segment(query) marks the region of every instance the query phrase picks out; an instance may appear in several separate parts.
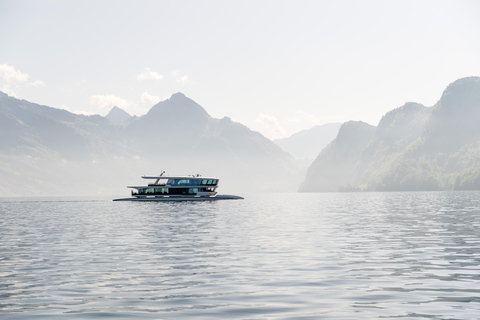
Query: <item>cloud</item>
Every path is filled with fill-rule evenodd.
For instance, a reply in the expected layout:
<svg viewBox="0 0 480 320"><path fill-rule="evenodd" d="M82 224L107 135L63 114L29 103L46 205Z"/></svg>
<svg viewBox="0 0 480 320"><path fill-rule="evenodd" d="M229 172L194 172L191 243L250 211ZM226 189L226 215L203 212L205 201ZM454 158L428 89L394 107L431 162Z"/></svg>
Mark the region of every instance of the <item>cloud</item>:
<svg viewBox="0 0 480 320"><path fill-rule="evenodd" d="M17 97L14 91L13 90L10 85L4 85L0 90L1 91L6 94L12 97Z"/></svg>
<svg viewBox="0 0 480 320"><path fill-rule="evenodd" d="M23 73L19 70L16 70L13 66L6 64L0 64L0 79L2 79L8 83L18 83L27 81L29 77L29 75L25 73Z"/></svg>
<svg viewBox="0 0 480 320"><path fill-rule="evenodd" d="M38 87L45 86L45 83L43 81L37 80L31 83L29 84L34 87Z"/></svg>
<svg viewBox="0 0 480 320"><path fill-rule="evenodd" d="M46 85L43 81L37 80L33 82L27 83L28 79L29 79L29 75L14 68L14 66L6 64L0 64L0 81L4 83L0 90L8 95L13 97L17 97L15 91L25 86L38 87Z"/></svg>
<svg viewBox="0 0 480 320"><path fill-rule="evenodd" d="M88 116L97 114L95 112L89 111L79 110L71 108L66 105L62 104L60 108L68 111L75 114L79 114Z"/></svg>
<svg viewBox="0 0 480 320"><path fill-rule="evenodd" d="M317 124L321 122L319 118L314 115L303 111L297 111L296 113L295 111L294 117L292 117L286 121L293 123L302 123Z"/></svg>
<svg viewBox="0 0 480 320"><path fill-rule="evenodd" d="M145 68L145 70L137 76L137 80L139 81L151 79L154 80L159 80L163 78L163 76L153 71L149 68Z"/></svg>
<svg viewBox="0 0 480 320"><path fill-rule="evenodd" d="M187 75L182 75L177 71L173 71L172 74L173 78L178 82L184 84L186 84L190 82L189 76Z"/></svg>
<svg viewBox="0 0 480 320"><path fill-rule="evenodd" d="M281 126L276 118L272 116L260 113L255 120L255 125L261 133L268 137L272 139L285 137L286 135L285 131Z"/></svg>
<svg viewBox="0 0 480 320"><path fill-rule="evenodd" d="M151 95L146 92L144 92L141 97L141 104L143 108L150 108L154 105L158 103L161 99L157 96Z"/></svg>
<svg viewBox="0 0 480 320"><path fill-rule="evenodd" d="M128 104L127 100L117 96L106 94L108 95L95 95L90 98L90 104L103 110L107 110L108 111L115 106L116 106L123 109L127 107L129 105Z"/></svg>

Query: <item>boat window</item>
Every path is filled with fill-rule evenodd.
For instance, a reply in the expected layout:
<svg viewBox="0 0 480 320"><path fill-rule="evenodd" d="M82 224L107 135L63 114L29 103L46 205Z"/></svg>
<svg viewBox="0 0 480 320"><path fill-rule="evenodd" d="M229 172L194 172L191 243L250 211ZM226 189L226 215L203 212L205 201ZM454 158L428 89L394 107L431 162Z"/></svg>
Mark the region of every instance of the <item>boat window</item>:
<svg viewBox="0 0 480 320"><path fill-rule="evenodd" d="M171 185L182 186L190 185L190 179L176 179L171 181Z"/></svg>
<svg viewBox="0 0 480 320"><path fill-rule="evenodd" d="M153 193L158 194L164 194L168 193L168 188L155 188L155 192Z"/></svg>
<svg viewBox="0 0 480 320"><path fill-rule="evenodd" d="M168 181L168 179L159 179L157 183L157 185L166 185Z"/></svg>
<svg viewBox="0 0 480 320"><path fill-rule="evenodd" d="M154 188L139 188L138 190L138 194L140 195L153 194L154 192Z"/></svg>

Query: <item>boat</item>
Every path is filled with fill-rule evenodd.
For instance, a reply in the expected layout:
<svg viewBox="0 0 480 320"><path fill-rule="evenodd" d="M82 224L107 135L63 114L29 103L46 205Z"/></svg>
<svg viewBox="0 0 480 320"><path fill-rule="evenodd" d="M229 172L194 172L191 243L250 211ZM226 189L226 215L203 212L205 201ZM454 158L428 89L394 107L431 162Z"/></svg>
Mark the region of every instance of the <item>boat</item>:
<svg viewBox="0 0 480 320"><path fill-rule="evenodd" d="M219 184L219 179L215 177L204 177L200 175L174 176L165 176L164 171L158 176L142 176L143 179L154 180L146 185L138 186L126 186L131 189L131 197L127 198L113 199L113 201L195 201L218 200L228 200L243 199L243 197L232 195L219 195L216 190Z"/></svg>

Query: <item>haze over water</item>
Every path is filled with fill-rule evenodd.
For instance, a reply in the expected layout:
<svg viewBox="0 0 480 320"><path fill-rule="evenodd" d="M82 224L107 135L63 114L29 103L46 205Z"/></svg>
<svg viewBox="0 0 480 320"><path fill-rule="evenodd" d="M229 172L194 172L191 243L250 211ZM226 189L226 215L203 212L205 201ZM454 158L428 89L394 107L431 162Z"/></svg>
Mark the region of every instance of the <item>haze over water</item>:
<svg viewBox="0 0 480 320"><path fill-rule="evenodd" d="M480 223L479 192L420 192L416 193L343 193L246 195L246 200L193 203L149 203L113 202L107 199L66 198L0 199L0 319L90 319L102 317L129 319L363 319L387 318L402 319L473 319L480 315Z"/></svg>

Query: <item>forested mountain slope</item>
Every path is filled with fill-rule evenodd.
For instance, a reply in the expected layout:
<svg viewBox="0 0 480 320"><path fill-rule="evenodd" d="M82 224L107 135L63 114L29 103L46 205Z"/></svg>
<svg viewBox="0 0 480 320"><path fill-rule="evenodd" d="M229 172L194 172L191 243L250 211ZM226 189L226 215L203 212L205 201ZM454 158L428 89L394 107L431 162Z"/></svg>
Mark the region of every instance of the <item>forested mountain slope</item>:
<svg viewBox="0 0 480 320"><path fill-rule="evenodd" d="M353 135L347 137L348 143L344 143L338 148L338 140L346 138L338 136L331 144L337 147L336 153L346 155L344 160L340 155L336 161L328 162L331 157L330 146L322 151L310 168L300 190L305 192L316 191L358 190L382 191L473 189L480 189L480 77L471 77L458 80L448 86L437 103L431 108L415 103L408 103L401 107L387 113L373 130L372 136L365 145L355 142L358 138ZM344 162L349 162L349 168L354 168L346 173L342 168Z"/></svg>

